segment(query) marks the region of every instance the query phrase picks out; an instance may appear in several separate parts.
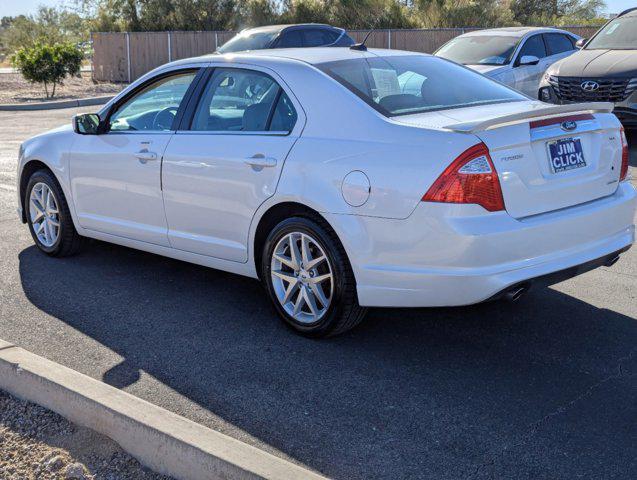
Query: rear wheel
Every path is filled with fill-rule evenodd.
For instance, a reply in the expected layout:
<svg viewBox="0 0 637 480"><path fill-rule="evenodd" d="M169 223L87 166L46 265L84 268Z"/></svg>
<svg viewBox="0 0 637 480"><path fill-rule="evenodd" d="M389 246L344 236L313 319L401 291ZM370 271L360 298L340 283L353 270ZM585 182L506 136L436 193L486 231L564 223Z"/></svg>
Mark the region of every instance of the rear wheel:
<svg viewBox="0 0 637 480"><path fill-rule="evenodd" d="M27 219L29 228L34 241L39 249L50 256L67 256L75 254L81 248L82 238L77 232L73 224L68 205L60 186L52 174L46 170L39 170L32 174L27 185L24 204L27 211Z"/></svg>
<svg viewBox="0 0 637 480"><path fill-rule="evenodd" d="M292 217L281 222L273 229L265 242L261 272L264 284L277 311L287 325L297 332L307 336L320 337L336 335L354 327L362 320L366 310L358 305L354 276L343 248L336 236L322 219L310 219L302 217Z"/></svg>

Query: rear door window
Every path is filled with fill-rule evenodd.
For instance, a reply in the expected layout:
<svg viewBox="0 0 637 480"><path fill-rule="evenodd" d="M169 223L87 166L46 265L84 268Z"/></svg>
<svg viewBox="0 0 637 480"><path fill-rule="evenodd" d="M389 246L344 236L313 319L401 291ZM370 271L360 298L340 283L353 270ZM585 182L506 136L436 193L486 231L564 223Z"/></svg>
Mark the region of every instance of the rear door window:
<svg viewBox="0 0 637 480"><path fill-rule="evenodd" d="M300 30L285 31L279 40L276 45L277 48L298 48L303 47L303 38Z"/></svg>
<svg viewBox="0 0 637 480"><path fill-rule="evenodd" d="M573 43L569 37L563 34L555 33L544 34L545 41L548 48L548 56L555 55L574 50Z"/></svg>
<svg viewBox="0 0 637 480"><path fill-rule="evenodd" d="M291 131L296 121L296 112L290 100L275 80L267 74L255 70L228 68L217 68L204 89L194 114L190 129L194 131L234 132Z"/></svg>
<svg viewBox="0 0 637 480"><path fill-rule="evenodd" d="M273 114L269 128L270 131L281 132L291 132L297 120L297 113L288 96L285 92L281 91L278 101Z"/></svg>
<svg viewBox="0 0 637 480"><path fill-rule="evenodd" d="M315 47L329 45L334 43L338 38L338 33L334 31L326 29L307 29L303 31L304 41L304 47Z"/></svg>

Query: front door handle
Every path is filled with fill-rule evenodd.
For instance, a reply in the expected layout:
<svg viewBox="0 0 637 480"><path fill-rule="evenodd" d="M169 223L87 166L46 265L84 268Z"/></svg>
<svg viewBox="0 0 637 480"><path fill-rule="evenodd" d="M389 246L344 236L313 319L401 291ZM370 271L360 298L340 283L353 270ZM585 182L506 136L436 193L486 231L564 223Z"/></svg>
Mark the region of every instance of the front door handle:
<svg viewBox="0 0 637 480"><path fill-rule="evenodd" d="M256 154L246 159L245 163L255 169L260 170L266 167L275 167L277 164L277 160L272 157L267 157L262 154Z"/></svg>
<svg viewBox="0 0 637 480"><path fill-rule="evenodd" d="M146 150L142 150L142 151L137 152L133 155L139 159L141 163L145 163L149 161L157 160L158 157L156 153L151 151Z"/></svg>

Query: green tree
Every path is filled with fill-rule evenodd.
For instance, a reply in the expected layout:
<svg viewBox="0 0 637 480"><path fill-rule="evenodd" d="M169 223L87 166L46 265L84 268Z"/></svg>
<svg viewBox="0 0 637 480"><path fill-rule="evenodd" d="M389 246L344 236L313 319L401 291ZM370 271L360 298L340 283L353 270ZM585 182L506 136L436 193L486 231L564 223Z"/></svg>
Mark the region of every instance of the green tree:
<svg viewBox="0 0 637 480"><path fill-rule="evenodd" d="M513 26L517 24L514 20L510 5L510 0L416 0L414 6L415 14L423 27L428 28L473 27L486 27Z"/></svg>
<svg viewBox="0 0 637 480"><path fill-rule="evenodd" d="M59 8L40 7L35 15L24 16L22 15L13 19L2 33L2 45L11 53L22 47L32 46L38 43L80 42L88 39L88 32L84 19L76 13L65 9Z"/></svg>
<svg viewBox="0 0 637 480"><path fill-rule="evenodd" d="M523 24L536 25L555 25L578 24L598 24L604 21L599 18L605 6L604 0L512 0L511 8L515 20Z"/></svg>
<svg viewBox="0 0 637 480"><path fill-rule="evenodd" d="M28 81L35 83L42 83L44 86L46 98L54 98L56 86L62 83L68 75L79 76L83 53L77 46L71 43L64 43L46 44L38 42L33 45L19 49L12 57L12 63L24 77ZM53 85L50 97L48 85Z"/></svg>

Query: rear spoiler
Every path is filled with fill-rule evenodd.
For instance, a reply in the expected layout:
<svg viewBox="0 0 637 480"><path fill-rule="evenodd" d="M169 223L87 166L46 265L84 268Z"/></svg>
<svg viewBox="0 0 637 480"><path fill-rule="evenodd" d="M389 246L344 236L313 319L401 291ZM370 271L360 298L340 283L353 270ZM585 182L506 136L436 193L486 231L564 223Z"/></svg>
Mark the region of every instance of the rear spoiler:
<svg viewBox="0 0 637 480"><path fill-rule="evenodd" d="M448 125L442 128L460 133L474 133L508 125L526 122L530 120L547 119L566 114L579 113L585 114L600 113L611 113L614 108L614 104L609 102L590 102L586 103L557 105L535 103L530 110L525 112L519 112L467 122Z"/></svg>

